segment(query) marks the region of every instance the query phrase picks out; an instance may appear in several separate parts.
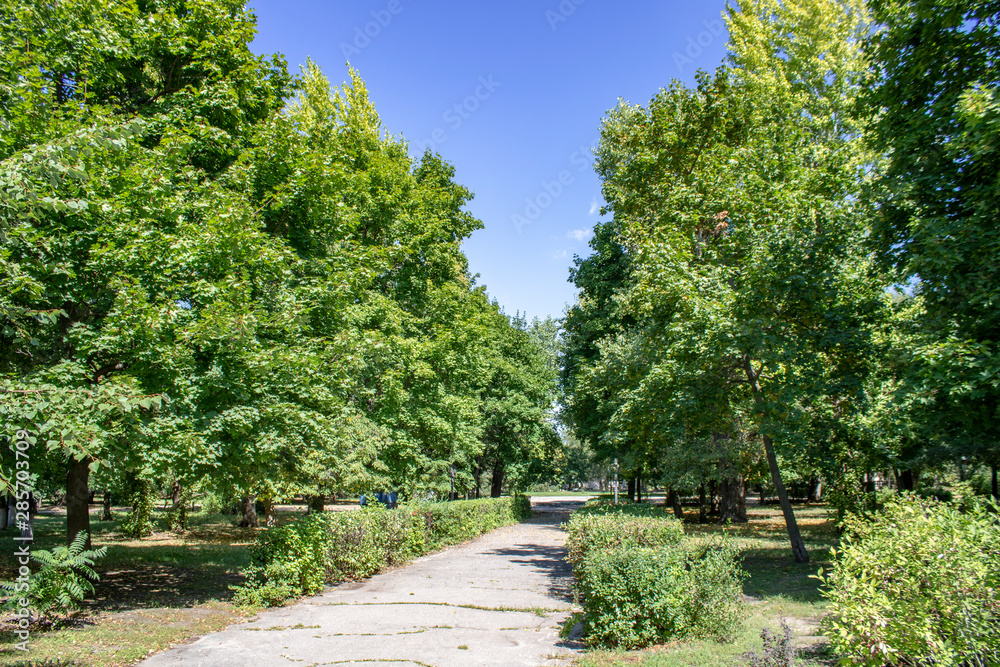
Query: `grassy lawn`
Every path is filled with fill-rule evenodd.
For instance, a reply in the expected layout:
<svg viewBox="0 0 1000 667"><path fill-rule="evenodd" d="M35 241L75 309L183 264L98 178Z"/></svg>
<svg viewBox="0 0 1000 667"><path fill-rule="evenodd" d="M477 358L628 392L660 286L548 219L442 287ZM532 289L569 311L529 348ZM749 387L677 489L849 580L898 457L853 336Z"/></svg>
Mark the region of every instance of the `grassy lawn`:
<svg viewBox="0 0 1000 667"><path fill-rule="evenodd" d="M32 631L28 654L11 647L15 638L7 622L0 625L0 664L28 666L80 665L97 667L129 665L151 653L195 636L219 630L249 614L232 606L229 586L240 582L239 570L249 562L248 546L255 530L234 528L234 516L194 514L191 519L190 530L182 534L158 533L141 540L124 540L116 533L118 522L92 522L94 546L108 546L108 555L95 566L102 579L95 586L97 599L88 599L82 613L60 628ZM50 549L65 543L65 516L37 516L35 549ZM0 531L0 579L10 580L15 571L13 530Z"/></svg>
<svg viewBox="0 0 1000 667"><path fill-rule="evenodd" d="M776 506L748 507L749 523L728 529L744 552L744 568L749 576L744 585L744 593L749 601L749 616L743 630L732 643L724 644L709 641L674 643L638 651L592 651L576 662L577 667L604 667L614 665L640 665L644 667L724 667L744 664L741 655L749 650L761 650L760 632L767 626L778 635L780 619L784 619L795 633L794 643L799 649L799 664L803 667L834 666L836 659L827 653L827 643L818 634L818 624L826 606L819 592L819 582L808 577L827 564L829 549L838 543L837 532L825 506L795 505L795 512L812 560L809 564L794 563L780 508ZM713 524L687 523L684 531L696 539L709 539L723 528Z"/></svg>

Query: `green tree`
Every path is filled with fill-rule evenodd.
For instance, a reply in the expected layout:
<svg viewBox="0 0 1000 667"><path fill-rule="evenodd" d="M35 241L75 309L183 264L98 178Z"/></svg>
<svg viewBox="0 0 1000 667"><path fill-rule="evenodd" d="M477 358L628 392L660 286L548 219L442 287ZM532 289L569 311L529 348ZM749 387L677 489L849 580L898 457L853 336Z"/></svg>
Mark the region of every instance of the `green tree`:
<svg viewBox="0 0 1000 667"><path fill-rule="evenodd" d="M867 20L860 5L819 0L742 2L726 16L731 36L729 65L712 76L701 74L696 90L676 83L653 99L648 109L621 104L605 121L597 163L609 209L614 213L636 265L626 302L642 328L629 344L645 357L648 370L633 382L630 397L615 416L632 431L737 439L736 425L747 419L746 432L761 442L783 510L795 559L808 560L783 483L778 456L790 462L810 454L810 426L822 419L835 419L860 407L872 326L883 302L862 250L863 216L855 201L870 161L859 143L860 130L849 116L863 68L857 39Z"/></svg>
<svg viewBox="0 0 1000 667"><path fill-rule="evenodd" d="M883 27L866 42L871 62L868 92L862 99L873 123L872 148L889 156L874 193L879 213L873 219L871 240L878 257L899 284L910 286L917 294L913 328L902 338L908 371L898 384L897 403L917 406L921 417L915 424L918 443L907 458L934 462L975 456L996 468L1000 460L996 434L1000 420L998 343L1000 339L1000 232L996 224L998 156L996 148L1000 122L1000 64L1000 37L995 3L963 0L930 3L898 0L872 1L873 19Z"/></svg>
<svg viewBox="0 0 1000 667"><path fill-rule="evenodd" d="M221 177L235 160L255 124L281 108L291 83L282 61L252 55L253 19L241 3L43 3L24 0L13 4L0 25L3 127L0 226L4 235L0 271L3 322L0 361L6 390L18 399L5 402L5 421L12 428L30 428L54 455L67 462L68 539L89 528L85 494L90 467L114 455L138 464L160 448L147 448L165 429L143 430L132 417L144 410L146 424L164 392L180 398L174 405L188 405L184 356L194 338L245 340L250 309L267 310L272 304L255 306L254 292L269 294L286 256L248 221L253 217L244 197L226 188ZM171 457L212 458L196 439L178 438Z"/></svg>

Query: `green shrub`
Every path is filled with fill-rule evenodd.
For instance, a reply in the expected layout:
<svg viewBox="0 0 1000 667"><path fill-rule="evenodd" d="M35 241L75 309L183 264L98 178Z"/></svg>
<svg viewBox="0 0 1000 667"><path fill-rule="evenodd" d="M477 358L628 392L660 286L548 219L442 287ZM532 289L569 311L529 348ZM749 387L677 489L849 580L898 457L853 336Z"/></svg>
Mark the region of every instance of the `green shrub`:
<svg viewBox="0 0 1000 667"><path fill-rule="evenodd" d="M447 503L422 503L405 506L404 510L421 519L428 551L467 540L500 527L518 522L530 517L530 497L517 495L509 498L488 498Z"/></svg>
<svg viewBox="0 0 1000 667"><path fill-rule="evenodd" d="M680 521L666 513L661 506L640 505L589 505L573 513L566 527L568 535L567 539L568 559L576 570L590 551L632 547L656 547L677 545L683 537L683 527Z"/></svg>
<svg viewBox="0 0 1000 667"><path fill-rule="evenodd" d="M120 531L124 536L135 539L150 536L153 532L152 515L155 503L154 491L150 482L146 480L139 480L137 488L132 497L132 512L121 521Z"/></svg>
<svg viewBox="0 0 1000 667"><path fill-rule="evenodd" d="M991 509L969 502L964 513L952 505L907 494L886 506L870 520L855 517L846 521L846 533L839 551L833 551L833 568L827 575L820 574L831 607L823 628L835 650L857 665L887 665L982 666L1000 664L1000 525L995 504Z"/></svg>
<svg viewBox="0 0 1000 667"><path fill-rule="evenodd" d="M26 597L30 607L41 616L51 620L61 614L67 614L80 608L80 604L86 595L95 591L92 582L100 578L92 568L97 559L106 555L107 547L94 550L86 550L87 532L79 532L69 547L61 546L51 550L33 550L30 558L42 567L30 577L26 591L15 583L5 583L2 587L5 593L11 596L7 603L8 607L17 608L17 604L22 597Z"/></svg>
<svg viewBox="0 0 1000 667"><path fill-rule="evenodd" d="M424 552L426 542L419 528L406 510L389 510L378 504L360 511L331 513L325 515L328 534L326 538L326 568L324 580L327 584L348 579L359 579L368 577L387 566L408 560ZM322 587L322 580L317 587L306 591L313 592Z"/></svg>
<svg viewBox="0 0 1000 667"><path fill-rule="evenodd" d="M676 546L652 548L634 546L592 550L577 568L578 591L582 599L584 634L588 645L600 647L636 648L677 639L702 638L729 639L740 625L745 614L741 586L745 575L736 562L737 550L732 543L725 541L707 548L689 550Z"/></svg>
<svg viewBox="0 0 1000 667"><path fill-rule="evenodd" d="M325 584L368 577L389 565L399 563L441 547L470 539L501 526L516 523L530 510L530 500L520 496L505 498L405 505L392 511L376 504L355 511L312 514L292 523L265 531L251 548L252 564L243 571L247 581L235 590L235 603L256 606L275 606L290 598L319 592Z"/></svg>

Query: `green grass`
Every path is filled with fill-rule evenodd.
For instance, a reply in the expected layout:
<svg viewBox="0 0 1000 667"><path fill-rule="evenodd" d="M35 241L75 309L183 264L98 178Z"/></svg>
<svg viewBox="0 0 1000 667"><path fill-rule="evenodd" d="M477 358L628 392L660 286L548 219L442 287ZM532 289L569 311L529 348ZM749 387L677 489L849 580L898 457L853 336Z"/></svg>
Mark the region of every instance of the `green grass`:
<svg viewBox="0 0 1000 667"><path fill-rule="evenodd" d="M696 540L708 540L725 529L739 543L744 556L743 566L749 575L744 585L744 593L749 603L749 616L742 632L730 643L721 644L713 641L679 642L638 651L591 651L575 663L579 667L605 667L613 665L640 665L644 667L728 667L743 664L742 653L761 649L760 633L766 626L777 632L782 617L791 626L796 636L795 643L800 649L800 667L830 666L837 661L827 653L826 642L818 636L818 625L825 608L818 581L810 578L820 567L828 564L829 549L838 543L837 531L825 506L800 505L795 507L796 516L811 556L811 564L794 563L780 509L772 506L748 508L750 523L727 528L712 524L685 523L685 532Z"/></svg>
<svg viewBox="0 0 1000 667"><path fill-rule="evenodd" d="M249 562L248 547L256 531L234 527L234 517L199 513L192 516L187 533L158 532L140 540L123 539L117 532L118 522L91 521L94 546L108 546L108 553L95 567L102 579L95 585L95 596L86 601L83 611L54 628L32 628L29 663L12 645L14 637L8 624L0 624L0 664L21 666L64 665L103 667L130 665L156 651L198 635L220 630L250 613L232 606L229 586L241 582L240 570ZM49 549L65 543L65 516L36 516L34 549ZM10 580L15 572L13 530L0 531L0 579Z"/></svg>

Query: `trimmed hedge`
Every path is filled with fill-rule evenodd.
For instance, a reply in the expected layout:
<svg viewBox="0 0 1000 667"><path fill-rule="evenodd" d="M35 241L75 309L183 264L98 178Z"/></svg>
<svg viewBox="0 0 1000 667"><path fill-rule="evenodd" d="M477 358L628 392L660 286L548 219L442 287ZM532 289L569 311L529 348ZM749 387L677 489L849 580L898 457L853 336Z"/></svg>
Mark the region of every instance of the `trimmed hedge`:
<svg viewBox="0 0 1000 667"><path fill-rule="evenodd" d="M600 647L637 648L678 639L712 638L722 640L730 639L743 620L742 583L745 576L736 564L737 550L731 542L690 552L676 547L646 548L619 548L606 551L596 551L587 556L579 570L578 589L582 598L584 635L588 645Z"/></svg>
<svg viewBox="0 0 1000 667"><path fill-rule="evenodd" d="M824 595L831 602L824 629L835 650L856 665L890 665L981 666L1000 664L1000 506L975 505L962 512L957 505L924 499L908 494L886 505L870 520L860 517L849 517L841 548L833 552L833 568L827 575L818 574L825 585Z"/></svg>
<svg viewBox="0 0 1000 667"><path fill-rule="evenodd" d="M662 507L646 505L599 505L588 505L573 513L566 526L568 558L575 570L579 568L588 553L596 549L602 551L620 548L656 547L674 546L681 542L684 535L682 523L666 513Z"/></svg>
<svg viewBox="0 0 1000 667"><path fill-rule="evenodd" d="M297 521L262 533L251 548L252 564L243 571L247 582L234 588L236 604L260 606L276 606L291 598L319 592L327 584L369 577L387 566L403 562L448 545L462 542L505 525L516 523L530 516L530 499L524 496L443 503L417 503L390 510L376 504L354 511L311 514Z"/></svg>
<svg viewBox="0 0 1000 667"><path fill-rule="evenodd" d="M737 563L738 551L728 540L708 547L698 547L685 542L682 524L659 507L644 505L597 505L585 507L573 514L567 525L569 558L577 580L577 594L583 609L584 636L588 645L597 647L636 648L677 639L706 638L726 639L732 636L741 623L746 611L742 598L742 582L746 575Z"/></svg>

